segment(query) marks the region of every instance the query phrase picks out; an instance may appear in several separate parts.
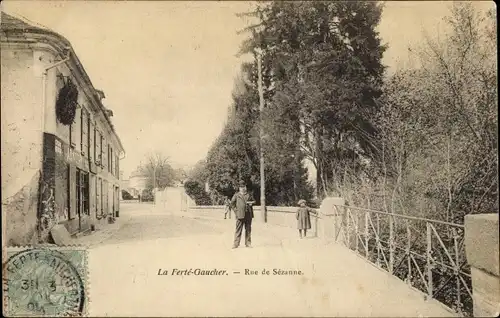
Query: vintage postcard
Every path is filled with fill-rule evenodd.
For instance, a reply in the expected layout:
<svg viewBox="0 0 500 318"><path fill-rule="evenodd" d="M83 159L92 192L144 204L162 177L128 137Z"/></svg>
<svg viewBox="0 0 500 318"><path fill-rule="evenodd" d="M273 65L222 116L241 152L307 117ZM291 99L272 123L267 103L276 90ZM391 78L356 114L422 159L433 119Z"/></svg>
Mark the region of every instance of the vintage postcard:
<svg viewBox="0 0 500 318"><path fill-rule="evenodd" d="M10 317L400 317L498 316L500 309L498 165L497 22L495 2L477 1L42 1L5 0L1 4L1 153L3 315Z"/></svg>

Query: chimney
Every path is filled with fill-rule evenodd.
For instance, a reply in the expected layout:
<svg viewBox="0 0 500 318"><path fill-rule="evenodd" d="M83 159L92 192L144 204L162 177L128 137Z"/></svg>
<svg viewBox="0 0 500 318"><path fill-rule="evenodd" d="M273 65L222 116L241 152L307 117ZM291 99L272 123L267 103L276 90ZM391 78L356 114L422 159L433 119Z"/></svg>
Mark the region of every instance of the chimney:
<svg viewBox="0 0 500 318"><path fill-rule="evenodd" d="M101 90L95 89L97 90L95 90L98 96L100 101L102 101L105 97L105 95L103 91Z"/></svg>
<svg viewBox="0 0 500 318"><path fill-rule="evenodd" d="M105 108L105 112L108 117L112 117L113 115L113 111L109 109Z"/></svg>

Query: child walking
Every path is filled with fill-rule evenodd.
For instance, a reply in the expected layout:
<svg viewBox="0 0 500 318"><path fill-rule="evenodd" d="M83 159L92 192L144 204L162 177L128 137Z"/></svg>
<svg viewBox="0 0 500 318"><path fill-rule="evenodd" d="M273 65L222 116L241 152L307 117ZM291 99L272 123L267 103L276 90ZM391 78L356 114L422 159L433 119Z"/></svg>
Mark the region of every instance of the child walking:
<svg viewBox="0 0 500 318"><path fill-rule="evenodd" d="M296 213L297 222L297 227L299 231L300 238L306 237L308 228L309 229L311 229L311 226L310 213L316 214L316 212L312 209L308 207L307 208L306 201L302 199L298 202L299 207Z"/></svg>

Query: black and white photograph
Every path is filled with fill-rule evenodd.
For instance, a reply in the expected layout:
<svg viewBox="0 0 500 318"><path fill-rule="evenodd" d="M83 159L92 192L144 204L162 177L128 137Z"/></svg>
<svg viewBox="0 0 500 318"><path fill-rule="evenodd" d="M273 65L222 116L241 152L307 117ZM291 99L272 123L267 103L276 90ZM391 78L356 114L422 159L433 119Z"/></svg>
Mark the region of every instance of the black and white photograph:
<svg viewBox="0 0 500 318"><path fill-rule="evenodd" d="M4 317L495 317L500 314L497 28L496 2L488 1L165 1L4 0L0 5L1 83L2 305Z"/></svg>

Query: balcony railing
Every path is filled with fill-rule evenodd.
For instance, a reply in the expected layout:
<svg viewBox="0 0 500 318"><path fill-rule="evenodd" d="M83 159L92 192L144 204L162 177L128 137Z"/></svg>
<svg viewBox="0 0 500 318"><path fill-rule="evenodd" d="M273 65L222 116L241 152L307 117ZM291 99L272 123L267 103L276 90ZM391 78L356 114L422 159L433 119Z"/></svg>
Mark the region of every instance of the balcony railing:
<svg viewBox="0 0 500 318"><path fill-rule="evenodd" d="M335 205L335 213L323 215L324 221L333 221L335 240L344 244L349 248L376 265L402 280L412 287L424 292L427 296L438 300L462 315L467 316L472 315L472 293L470 269L465 258L464 226L459 224L362 208L340 205Z"/></svg>

